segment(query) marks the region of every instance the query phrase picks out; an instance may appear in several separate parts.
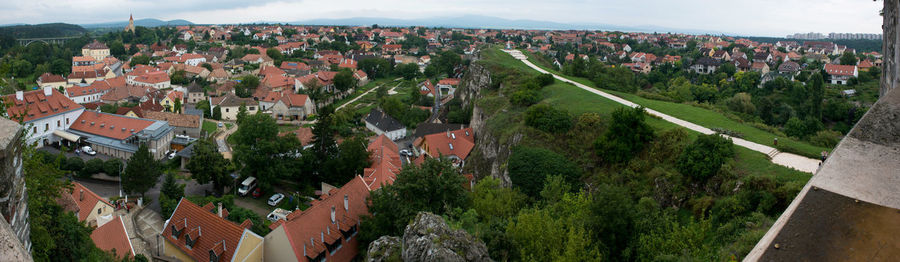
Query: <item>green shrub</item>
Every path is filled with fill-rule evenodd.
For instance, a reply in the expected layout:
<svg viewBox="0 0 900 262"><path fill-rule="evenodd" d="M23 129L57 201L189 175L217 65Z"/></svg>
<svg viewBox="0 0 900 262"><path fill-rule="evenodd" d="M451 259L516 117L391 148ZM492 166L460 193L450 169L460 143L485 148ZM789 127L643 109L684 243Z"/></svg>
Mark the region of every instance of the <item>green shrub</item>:
<svg viewBox="0 0 900 262"><path fill-rule="evenodd" d="M534 105L528 108L525 113L525 125L550 133L564 133L570 130L572 126L572 118L567 111L554 108L552 106L545 104L537 104L539 105Z"/></svg>
<svg viewBox="0 0 900 262"><path fill-rule="evenodd" d="M709 178L716 174L723 164L735 155L733 143L730 140L715 134L699 136L695 142L687 146L680 157L677 163L678 170L684 175L692 178L697 181L704 182Z"/></svg>
<svg viewBox="0 0 900 262"><path fill-rule="evenodd" d="M534 147L518 146L513 149L508 161L508 171L511 182L525 194L529 196L537 198L539 193L544 187L544 183L547 177L553 175L561 175L568 185L574 185L580 177L579 172L575 164L570 161L564 156L547 149Z"/></svg>
<svg viewBox="0 0 900 262"><path fill-rule="evenodd" d="M83 160L79 157L71 157L67 159L66 160L63 169L74 172L79 172L84 168L85 164Z"/></svg>
<svg viewBox="0 0 900 262"><path fill-rule="evenodd" d="M115 158L112 158L103 163L103 172L111 176L119 176L124 165L124 163L119 159Z"/></svg>
<svg viewBox="0 0 900 262"><path fill-rule="evenodd" d="M84 168L78 174L82 177L90 177L91 175L99 173L103 171L104 161L101 159L97 158L93 158L85 162Z"/></svg>
<svg viewBox="0 0 900 262"><path fill-rule="evenodd" d="M635 108L620 108L615 110L611 115L612 121L604 135L597 139L594 143L595 149L598 155L605 161L612 163L624 163L631 159L634 155L642 150L646 144L653 140L654 134L652 129L644 120L645 116L643 107Z"/></svg>
<svg viewBox="0 0 900 262"><path fill-rule="evenodd" d="M515 105L522 106L529 106L538 103L541 99L541 94L534 90L527 89L523 90L520 90L513 93L510 98L510 102Z"/></svg>
<svg viewBox="0 0 900 262"><path fill-rule="evenodd" d="M830 148L836 146L840 141L842 136L840 132L831 130L823 130L816 133L809 138L809 142L814 145L822 147L826 147Z"/></svg>

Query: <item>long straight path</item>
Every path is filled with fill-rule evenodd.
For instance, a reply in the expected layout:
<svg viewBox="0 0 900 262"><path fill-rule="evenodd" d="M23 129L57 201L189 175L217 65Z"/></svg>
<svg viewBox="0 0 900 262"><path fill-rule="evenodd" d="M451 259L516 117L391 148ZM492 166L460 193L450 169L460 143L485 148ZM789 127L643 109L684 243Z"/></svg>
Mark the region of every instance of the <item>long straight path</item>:
<svg viewBox="0 0 900 262"><path fill-rule="evenodd" d="M772 147L745 140L744 139L723 135L725 137L731 138L734 144L771 156L771 161L776 164L804 172L811 173L815 173L819 166L820 160L810 158L790 153L781 152ZM616 102L631 107L637 107L640 105L614 95L599 90L554 74L543 69L528 61L527 57L518 50L503 50L533 69L539 72L553 75L557 79L564 82L572 84L582 89ZM703 134L713 134L715 132L708 128L680 119L665 114L649 108L645 108L646 112L651 115L659 117L664 120Z"/></svg>

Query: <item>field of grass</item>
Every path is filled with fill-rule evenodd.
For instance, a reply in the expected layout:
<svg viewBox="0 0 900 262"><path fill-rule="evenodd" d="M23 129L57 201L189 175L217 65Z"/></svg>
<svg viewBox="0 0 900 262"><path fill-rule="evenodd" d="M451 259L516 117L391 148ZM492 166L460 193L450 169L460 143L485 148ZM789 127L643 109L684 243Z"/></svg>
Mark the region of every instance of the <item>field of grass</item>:
<svg viewBox="0 0 900 262"><path fill-rule="evenodd" d="M715 111L686 104L677 103L648 99L632 94L605 89L598 89L620 97L645 107L709 128L713 128L717 127L738 132L743 134L743 139L765 145L772 145L774 138L778 136L779 146L794 148L804 155L813 157L818 155L822 151L829 151L832 149L812 145L808 143L800 141L784 136L780 136L728 118L720 113ZM568 79L596 88L593 82L584 78L565 76ZM540 67L546 70L559 75L564 75L552 68ZM533 59L528 59L531 61L537 65ZM516 60L520 64L524 64Z"/></svg>
<svg viewBox="0 0 900 262"><path fill-rule="evenodd" d="M576 115L591 112L597 113L607 119L610 113L616 109L625 106L569 84L557 80L554 84L542 88L544 99L541 103L547 103ZM736 146L735 168L741 173L753 176L767 176L774 177L780 181L794 181L805 183L812 175L771 163L765 155L742 147ZM517 129L516 125L522 125L520 117L515 117L520 110L510 110L510 111L498 114L491 121L501 122L505 125L514 125L501 128L509 130ZM646 117L647 123L659 132L675 128L683 128L672 123L653 117ZM491 97L484 98L481 102L492 105L484 109L486 114L491 115L495 112L507 107L506 98L497 96L497 99L503 99L502 103L497 101L491 101ZM525 65L499 50L493 49L488 49L481 52L493 50L504 56L491 56L489 63ZM692 140L701 133L685 129L688 133ZM526 66L518 70L527 70L536 74L537 72ZM676 104L694 109L706 110L685 104ZM705 110L707 115L715 112ZM716 113L717 117L725 117ZM778 138L780 144L783 138ZM494 130L501 129L495 126ZM483 52L482 58L486 59ZM653 108L661 112L665 111ZM759 132L763 131L753 128Z"/></svg>
<svg viewBox="0 0 900 262"><path fill-rule="evenodd" d="M296 130L300 128L300 126L296 125L279 125L278 127L278 131L279 133L288 132Z"/></svg>
<svg viewBox="0 0 900 262"><path fill-rule="evenodd" d="M201 128L202 128L203 132L204 130L207 134L211 135L216 132L217 128L217 126L216 122L205 120L204 120Z"/></svg>

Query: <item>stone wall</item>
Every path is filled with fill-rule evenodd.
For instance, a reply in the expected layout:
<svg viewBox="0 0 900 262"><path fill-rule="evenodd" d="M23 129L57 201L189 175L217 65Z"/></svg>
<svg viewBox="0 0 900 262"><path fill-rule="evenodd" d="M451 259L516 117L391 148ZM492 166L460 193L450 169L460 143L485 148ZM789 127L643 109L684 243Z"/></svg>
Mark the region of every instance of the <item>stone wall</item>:
<svg viewBox="0 0 900 262"><path fill-rule="evenodd" d="M11 228L17 238L26 250L31 250L29 216L27 202L27 194L25 188L25 181L23 167L21 135L23 135L23 129L18 123L6 119L0 118L0 213Z"/></svg>
<svg viewBox="0 0 900 262"><path fill-rule="evenodd" d="M889 91L900 84L900 80L897 75L900 75L900 68L897 67L900 65L900 44L900 36L897 31L898 20L900 22L900 4L895 0L885 0L883 8L883 64L882 83L880 93L882 97Z"/></svg>

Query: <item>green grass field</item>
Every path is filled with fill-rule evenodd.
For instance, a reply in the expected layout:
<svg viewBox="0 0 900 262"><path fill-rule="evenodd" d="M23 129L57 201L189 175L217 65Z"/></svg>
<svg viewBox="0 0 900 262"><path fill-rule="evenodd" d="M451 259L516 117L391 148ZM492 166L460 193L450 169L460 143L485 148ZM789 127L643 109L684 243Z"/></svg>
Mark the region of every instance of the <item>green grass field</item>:
<svg viewBox="0 0 900 262"><path fill-rule="evenodd" d="M832 149L816 146L784 136L780 136L728 118L720 113L715 111L686 104L677 103L648 99L632 94L611 90L597 88L597 89L620 97L645 107L709 128L718 127L738 132L742 134L746 140L766 145L772 145L774 138L778 136L779 146L792 147L807 156L816 156L822 151L829 151ZM551 68L544 67L537 64L537 62L530 58L529 61L531 61L543 69L565 77L571 80L596 88L593 82L584 78L566 76ZM508 55L499 51L504 55L524 66L524 64L514 59ZM578 97L569 97L578 100ZM525 66L529 70L533 70L529 67ZM578 87L571 86L573 89ZM595 95L585 92L586 94Z"/></svg>
<svg viewBox="0 0 900 262"><path fill-rule="evenodd" d="M216 132L217 128L217 126L216 122L205 120L204 120L201 128L202 128L203 132L204 130L207 134L211 135Z"/></svg>
<svg viewBox="0 0 900 262"><path fill-rule="evenodd" d="M576 115L591 112L597 113L606 119L613 110L626 106L576 87L571 84L556 80L554 84L545 87L541 90L544 98L540 103L547 103ZM739 146L735 146L736 151L735 164L736 169L741 173L754 176L770 176L782 181L796 181L805 183L812 175L774 164L763 154ZM494 63L502 65L513 64L524 65L517 70L527 70L536 74L534 70L508 55L496 49L487 49L481 52L499 53L503 56L496 55L486 56L482 53L482 59L490 59L489 63ZM498 130L513 130L519 128L511 125L521 125L521 119L512 115L522 110L509 109L510 111L498 114L488 123L490 128L493 122L500 122L506 126ZM653 117L646 117L647 123L659 132L675 128L683 128L672 123ZM496 97L503 102L491 101L490 93L481 101L500 108L488 107L484 109L486 114L490 115L497 111L509 107L505 97ZM700 133L686 129L692 140ZM689 105L674 104L703 110ZM709 115L714 112L706 110L705 114ZM723 116L716 114L720 117L729 120ZM779 138L779 143L783 139ZM662 112L663 110L655 109Z"/></svg>

